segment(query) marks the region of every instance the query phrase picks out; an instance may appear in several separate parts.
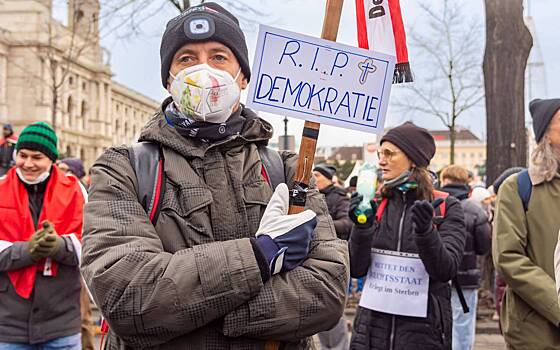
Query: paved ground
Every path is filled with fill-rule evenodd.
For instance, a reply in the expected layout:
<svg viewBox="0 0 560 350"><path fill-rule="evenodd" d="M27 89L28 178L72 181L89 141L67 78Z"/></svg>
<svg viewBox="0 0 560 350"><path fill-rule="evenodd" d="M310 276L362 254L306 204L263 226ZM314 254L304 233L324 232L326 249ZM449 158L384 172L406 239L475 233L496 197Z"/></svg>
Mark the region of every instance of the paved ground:
<svg viewBox="0 0 560 350"><path fill-rule="evenodd" d="M507 350L503 339L501 335L493 334L483 334L481 335L477 335L476 337L475 350Z"/></svg>
<svg viewBox="0 0 560 350"><path fill-rule="evenodd" d="M506 350L505 344L501 335L497 334L477 334L476 338L476 342L474 350ZM96 339L95 349L99 349L99 336Z"/></svg>

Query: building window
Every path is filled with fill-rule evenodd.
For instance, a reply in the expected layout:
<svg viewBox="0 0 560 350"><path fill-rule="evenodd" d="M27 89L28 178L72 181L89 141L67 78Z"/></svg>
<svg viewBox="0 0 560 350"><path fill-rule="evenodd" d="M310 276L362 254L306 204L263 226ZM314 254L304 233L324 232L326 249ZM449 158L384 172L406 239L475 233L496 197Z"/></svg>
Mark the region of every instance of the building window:
<svg viewBox="0 0 560 350"><path fill-rule="evenodd" d="M88 109L87 102L84 100L83 99L81 106L81 116L82 118L86 118L86 113L87 115Z"/></svg>
<svg viewBox="0 0 560 350"><path fill-rule="evenodd" d="M87 90L87 84L88 83L84 82L82 84L82 90L85 91Z"/></svg>
<svg viewBox="0 0 560 350"><path fill-rule="evenodd" d="M71 87L73 84L73 78L71 75L68 79L68 82Z"/></svg>
<svg viewBox="0 0 560 350"><path fill-rule="evenodd" d="M67 113L71 115L73 112L73 100L72 96L69 96L67 102Z"/></svg>

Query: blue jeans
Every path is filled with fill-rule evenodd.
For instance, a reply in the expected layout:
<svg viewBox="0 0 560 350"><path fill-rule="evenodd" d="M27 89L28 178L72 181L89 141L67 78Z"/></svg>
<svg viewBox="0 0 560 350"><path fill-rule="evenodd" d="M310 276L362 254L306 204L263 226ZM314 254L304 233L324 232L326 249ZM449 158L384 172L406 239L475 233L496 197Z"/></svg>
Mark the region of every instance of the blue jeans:
<svg viewBox="0 0 560 350"><path fill-rule="evenodd" d="M43 343L31 345L27 344L17 343L4 343L0 342L0 350L81 350L81 334L80 333L70 336L57 338Z"/></svg>
<svg viewBox="0 0 560 350"><path fill-rule="evenodd" d="M467 304L469 308L469 313L464 313L458 296L454 288L452 291L451 302L453 314L452 345L452 350L470 350L474 348L476 325L476 312L478 297L478 289L466 288L462 288L463 293Z"/></svg>

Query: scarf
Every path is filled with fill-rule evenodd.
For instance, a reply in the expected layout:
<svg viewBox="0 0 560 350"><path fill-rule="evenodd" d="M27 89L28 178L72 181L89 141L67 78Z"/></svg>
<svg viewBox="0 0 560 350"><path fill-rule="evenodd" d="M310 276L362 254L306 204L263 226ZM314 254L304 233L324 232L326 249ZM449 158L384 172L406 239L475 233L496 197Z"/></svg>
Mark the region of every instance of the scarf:
<svg viewBox="0 0 560 350"><path fill-rule="evenodd" d="M44 195L43 206L39 217L38 226L45 220L49 220L54 226L56 232L60 235L74 235L77 239L81 239L84 199L76 178L66 176L53 165ZM10 246L13 242L28 241L38 228L34 225L29 206L29 197L24 185L17 176L16 169L12 168L0 182L0 234L0 249L4 249ZM33 290L37 271L43 271L44 275L56 277L58 264L50 259L42 259L37 264L6 272L17 294L26 299L30 298Z"/></svg>
<svg viewBox="0 0 560 350"><path fill-rule="evenodd" d="M413 82L413 78L408 59L408 52L406 42L406 35L400 7L399 0L383 0L380 5L375 5L376 1L366 0L356 0L356 8L358 40L359 47L382 53L396 57L397 61L395 68L393 79L393 83Z"/></svg>
<svg viewBox="0 0 560 350"><path fill-rule="evenodd" d="M196 138L206 142L213 141L219 141L230 137L236 134L241 133L245 120L241 115L242 106L239 106L238 108L228 119L225 123L218 124L198 121L195 121L186 116L176 108L174 103L169 103L165 109L164 114L167 122L175 128L181 136L189 138Z"/></svg>
<svg viewBox="0 0 560 350"><path fill-rule="evenodd" d="M391 180L384 183L384 187L390 188L394 188L404 193L408 192L409 190L418 189L418 184L414 181L409 180L411 173L410 171L406 171L394 179Z"/></svg>

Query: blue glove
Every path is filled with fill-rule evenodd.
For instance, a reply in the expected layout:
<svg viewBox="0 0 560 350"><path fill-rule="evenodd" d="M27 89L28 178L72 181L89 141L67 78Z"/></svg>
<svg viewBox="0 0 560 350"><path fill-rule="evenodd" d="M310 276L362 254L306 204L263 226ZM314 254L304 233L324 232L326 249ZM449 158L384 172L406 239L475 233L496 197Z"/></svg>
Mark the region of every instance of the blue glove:
<svg viewBox="0 0 560 350"><path fill-rule="evenodd" d="M271 275L292 270L301 264L307 257L314 230L317 224L316 215L312 210L306 210L300 214L288 215L289 203L289 192L286 184L280 184L277 187L268 205L262 218L258 229L255 235L257 238L257 244L267 261Z"/></svg>

